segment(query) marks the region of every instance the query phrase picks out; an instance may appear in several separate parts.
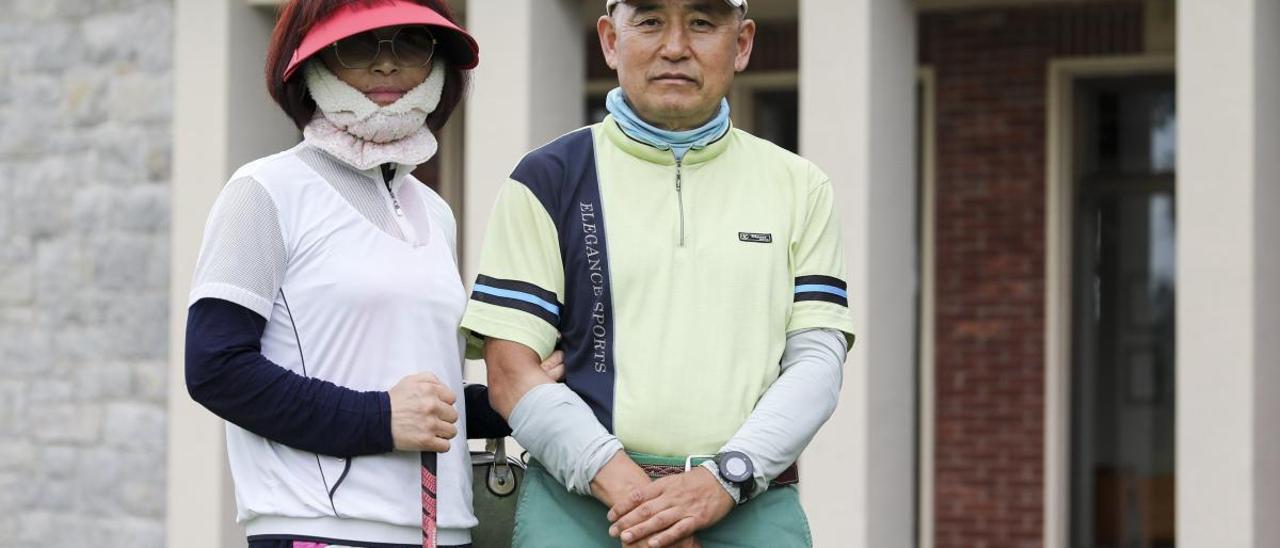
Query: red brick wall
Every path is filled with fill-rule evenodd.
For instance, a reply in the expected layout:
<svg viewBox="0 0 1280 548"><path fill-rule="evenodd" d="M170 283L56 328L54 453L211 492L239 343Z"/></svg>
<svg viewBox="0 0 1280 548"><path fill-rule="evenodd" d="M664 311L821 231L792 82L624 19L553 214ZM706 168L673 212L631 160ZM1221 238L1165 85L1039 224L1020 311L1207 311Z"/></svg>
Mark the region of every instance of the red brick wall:
<svg viewBox="0 0 1280 548"><path fill-rule="evenodd" d="M937 548L1014 547L1043 545L1044 458L1045 158L1047 61L1052 57L1136 53L1142 46L1142 2L1120 1L1028 7L922 13L919 30L921 63L934 67L937 86L936 370L935 539Z"/></svg>

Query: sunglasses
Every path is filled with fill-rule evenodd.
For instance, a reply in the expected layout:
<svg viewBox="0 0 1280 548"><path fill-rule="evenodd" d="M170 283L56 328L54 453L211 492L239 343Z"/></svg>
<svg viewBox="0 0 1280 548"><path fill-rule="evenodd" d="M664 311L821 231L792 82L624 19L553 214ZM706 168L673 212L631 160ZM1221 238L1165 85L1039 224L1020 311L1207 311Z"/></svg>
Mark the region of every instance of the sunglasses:
<svg viewBox="0 0 1280 548"><path fill-rule="evenodd" d="M425 67L431 63L437 42L434 36L425 26L410 26L399 29L388 39L380 38L371 30L339 40L331 46L339 63L346 69L367 69L375 63L381 54L383 43L388 44L394 63L401 68L418 68Z"/></svg>

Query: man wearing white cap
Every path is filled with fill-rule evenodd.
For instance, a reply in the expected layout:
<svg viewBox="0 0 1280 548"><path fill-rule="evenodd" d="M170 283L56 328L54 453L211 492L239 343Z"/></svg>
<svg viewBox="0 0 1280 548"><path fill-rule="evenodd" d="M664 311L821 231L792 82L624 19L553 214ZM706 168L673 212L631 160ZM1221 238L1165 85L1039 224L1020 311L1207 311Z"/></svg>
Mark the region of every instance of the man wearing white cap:
<svg viewBox="0 0 1280 548"><path fill-rule="evenodd" d="M724 0L733 7L741 8L743 14L745 15L747 4L746 0ZM620 3L623 3L623 0L607 0L606 5L606 10L611 13L614 6Z"/></svg>
<svg viewBox="0 0 1280 548"><path fill-rule="evenodd" d="M731 126L726 98L736 74L748 65L756 29L744 0L610 0L596 26L606 60L617 72L620 86L609 94L605 121L567 134L525 156L500 191L485 241L476 282L462 324L472 356L482 353L488 365L491 401L533 457L521 495L514 542L519 547L608 546L738 546L807 547L812 543L796 489L796 459L836 407L846 352L853 339L840 232L829 179L812 163ZM539 369L539 358L558 348L565 352L566 382L557 384Z"/></svg>

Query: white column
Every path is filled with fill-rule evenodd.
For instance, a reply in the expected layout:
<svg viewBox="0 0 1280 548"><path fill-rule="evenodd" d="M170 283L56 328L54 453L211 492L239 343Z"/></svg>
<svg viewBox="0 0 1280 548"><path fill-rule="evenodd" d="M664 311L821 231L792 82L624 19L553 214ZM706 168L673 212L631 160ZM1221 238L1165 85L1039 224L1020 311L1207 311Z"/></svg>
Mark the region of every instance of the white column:
<svg viewBox="0 0 1280 548"><path fill-rule="evenodd" d="M234 523L235 509L225 450L223 422L190 399L185 388L183 361L187 296L207 213L223 184L237 166L257 157L289 147L296 141L296 129L268 98L262 76L266 47L273 21L272 9L252 7L242 0L177 0L175 7L175 76L170 289L170 353L168 417L166 545L193 548L224 548L244 546L244 532Z"/></svg>
<svg viewBox="0 0 1280 548"><path fill-rule="evenodd" d="M850 303L859 335L847 365L839 409L805 453L802 463L801 495L811 521L815 546L905 547L914 545L915 334L916 186L916 38L914 9L906 0L800 0L800 144L802 154L823 169L833 181L843 223L849 276Z"/></svg>
<svg viewBox="0 0 1280 548"><path fill-rule="evenodd" d="M462 216L464 227L464 279L469 286L475 273L485 230L497 191L524 153L584 124L585 57L582 38L585 27L580 18L581 4L571 0L467 0L468 29L481 45L480 64L475 71L471 94L466 103L465 212Z"/></svg>
<svg viewBox="0 0 1280 548"><path fill-rule="evenodd" d="M1178 26L1179 146L1178 172L1177 481L1178 545L1253 548L1280 546L1280 245L1280 112L1275 100L1280 96L1280 37L1280 4L1272 0L1223 0L1215 2L1179 2Z"/></svg>
<svg viewBox="0 0 1280 548"><path fill-rule="evenodd" d="M467 0L467 27L481 45L480 65L473 73L472 92L466 103L464 210L460 218L462 245L462 276L468 288L474 281L486 229L497 191L525 153L584 124L585 59L580 4L572 0ZM465 372L468 381L485 382L484 362L470 361ZM508 443L509 450L518 446Z"/></svg>

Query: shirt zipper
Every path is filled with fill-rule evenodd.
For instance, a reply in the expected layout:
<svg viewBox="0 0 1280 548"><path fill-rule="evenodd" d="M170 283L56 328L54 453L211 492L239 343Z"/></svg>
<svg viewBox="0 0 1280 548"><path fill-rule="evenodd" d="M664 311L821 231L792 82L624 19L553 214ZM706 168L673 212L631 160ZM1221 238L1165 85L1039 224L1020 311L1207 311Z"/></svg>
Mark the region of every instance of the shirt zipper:
<svg viewBox="0 0 1280 548"><path fill-rule="evenodd" d="M399 227L405 241L410 244L416 247L423 245L418 239L417 232L408 221L404 214L397 196L391 185L395 175L395 169L388 164L383 166L382 173L385 186L391 201L396 217L395 222Z"/></svg>
<svg viewBox="0 0 1280 548"><path fill-rule="evenodd" d="M385 181L385 185L392 201L395 213L397 217L403 217L403 212L398 201L398 199L395 193L391 188L389 181Z"/></svg>
<svg viewBox="0 0 1280 548"><path fill-rule="evenodd" d="M676 188L679 207L679 220L680 224L679 247L685 247L685 220L682 189L682 159L676 159L676 168L675 190Z"/></svg>
<svg viewBox="0 0 1280 548"><path fill-rule="evenodd" d="M390 184L392 179L394 176L394 171L392 170L383 169L384 184L391 198L395 213L397 217L403 217L403 212L397 197Z"/></svg>

